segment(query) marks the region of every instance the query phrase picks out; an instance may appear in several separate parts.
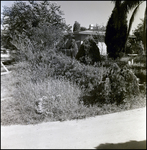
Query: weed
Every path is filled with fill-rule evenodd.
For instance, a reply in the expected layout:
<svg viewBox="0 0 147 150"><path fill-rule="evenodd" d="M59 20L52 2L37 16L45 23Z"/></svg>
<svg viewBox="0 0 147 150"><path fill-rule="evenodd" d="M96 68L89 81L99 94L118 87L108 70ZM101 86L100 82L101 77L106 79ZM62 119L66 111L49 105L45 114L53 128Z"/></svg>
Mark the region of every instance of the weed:
<svg viewBox="0 0 147 150"><path fill-rule="evenodd" d="M45 121L61 121L75 119L80 119L93 116L116 112L120 111L127 110L139 107L144 107L146 99L141 94L137 97L125 98L123 103L119 105L115 102L111 104L109 97L112 87L109 90L110 82L117 79L117 73L112 72L109 79L105 77L111 72L111 69L104 67L100 65L94 66L86 65L79 63L79 62L61 54L59 56L58 54L53 56L48 60L49 64L48 65L43 63L39 64L32 64L26 61L14 65L15 70L13 70L9 77L4 81L8 80L12 88L14 88L13 95L12 93L13 99L11 100L6 100L2 101L1 114L1 125L20 124L34 124L39 123ZM89 94L93 95L93 100L98 101L104 97L105 103L91 104L91 97L87 102L90 106L85 105L83 101L79 101L81 96L87 96L88 92L85 91L91 91ZM112 88L121 90L120 84L120 80L118 80L118 84L116 84L116 88ZM116 72L122 71L116 65ZM102 91L102 95L97 91L98 90ZM101 83L101 87L96 85L100 85ZM117 94L114 91L113 94ZM117 97L118 100L121 97ZM132 85L132 79L131 82Z"/></svg>

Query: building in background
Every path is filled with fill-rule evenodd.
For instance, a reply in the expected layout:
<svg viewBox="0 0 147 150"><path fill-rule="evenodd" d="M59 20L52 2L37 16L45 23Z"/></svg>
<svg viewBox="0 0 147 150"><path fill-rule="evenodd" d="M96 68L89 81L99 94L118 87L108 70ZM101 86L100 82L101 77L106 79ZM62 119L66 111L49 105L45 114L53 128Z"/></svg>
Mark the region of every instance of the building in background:
<svg viewBox="0 0 147 150"><path fill-rule="evenodd" d="M107 49L106 45L104 41L106 28L104 27L95 26L92 24L90 24L89 27L89 29L84 31L77 32L73 32L73 34L78 46L79 49L80 47L80 46L83 42L86 37L92 35L94 38L96 42L98 47L99 47L100 51L100 54L103 55L107 55Z"/></svg>

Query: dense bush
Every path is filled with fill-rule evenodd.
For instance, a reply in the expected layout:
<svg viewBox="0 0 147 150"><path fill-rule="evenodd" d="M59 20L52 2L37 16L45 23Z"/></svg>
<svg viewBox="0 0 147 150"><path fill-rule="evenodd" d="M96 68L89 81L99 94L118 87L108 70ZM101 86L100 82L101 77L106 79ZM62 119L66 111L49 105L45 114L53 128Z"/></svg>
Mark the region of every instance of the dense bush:
<svg viewBox="0 0 147 150"><path fill-rule="evenodd" d="M132 70L137 77L138 79L139 77L139 83L142 84L145 82L146 84L146 56L144 55L142 56L138 56L134 58L134 64L130 66L127 67L131 70Z"/></svg>
<svg viewBox="0 0 147 150"><path fill-rule="evenodd" d="M52 68L52 77L65 78L73 82L77 83L80 87L84 87L87 88L93 84L99 82L102 78L102 74L106 72L106 68L101 66L102 67L87 66L78 62L77 60L73 59L62 54L56 54L52 60L50 62L50 68Z"/></svg>
<svg viewBox="0 0 147 150"><path fill-rule="evenodd" d="M140 63L144 64L145 68L146 66L146 55L142 55L144 56L138 56L134 58L134 63Z"/></svg>
<svg viewBox="0 0 147 150"><path fill-rule="evenodd" d="M103 58L102 62L103 66L108 68L109 67L114 63L118 63L116 64L121 68L127 65L129 63L126 61L122 61L119 59L114 60L108 57L107 59L105 58L106 59Z"/></svg>
<svg viewBox="0 0 147 150"><path fill-rule="evenodd" d="M75 58L76 55L78 51L78 47L76 42L75 39L68 39L66 44L64 44L65 46L64 47L60 47L58 50L58 51L63 53L64 54L73 58Z"/></svg>
<svg viewBox="0 0 147 150"><path fill-rule="evenodd" d="M9 82L10 87L6 86L9 90L12 97L14 98L2 101L1 116L1 125L24 124L33 124L40 123L44 121L61 121L65 120L78 119L100 115L105 114L127 110L135 108L145 107L146 103L146 97L142 95L131 99L126 99L126 102L117 106L114 102L113 104L107 103L99 106L95 105L88 107L82 101L78 102L82 92L86 98L87 94L84 87L82 90L80 86L72 83L65 79L54 79L49 77L44 73L49 73L51 74L57 72L59 66L54 70L48 66L48 68L44 67L40 67L37 71L37 68L32 68L28 62L21 62L14 65L13 71L9 75L11 76L2 76L2 86ZM71 73L72 69L68 71L67 75L68 79L72 79L77 72L77 76L72 80L78 79L81 83L81 85L88 83L87 91L91 90L93 95L98 95L97 100L101 100L102 98L108 102L109 98L109 92L111 92L110 83L110 79L106 78L107 73L105 67L99 67L87 66L79 64L77 67L73 67L75 71L74 75ZM70 59L69 57L65 57L61 55L57 58L69 58L69 59L62 59L61 64L70 64ZM93 86L100 85L97 92ZM90 78L96 79L90 85ZM38 106L38 101L41 101L42 99L41 107ZM55 66L56 59L57 60L55 56L53 60ZM36 82L31 82L35 79L33 78L37 78ZM88 101L87 101L89 105L93 101ZM102 93L106 95L99 94L99 92L104 92ZM72 66L76 66L76 62L75 64Z"/></svg>
<svg viewBox="0 0 147 150"><path fill-rule="evenodd" d="M132 69L132 70L136 76L138 79L139 77L140 83L140 84L144 84L142 83L146 82L146 70L138 69Z"/></svg>
<svg viewBox="0 0 147 150"><path fill-rule="evenodd" d="M81 46L76 58L80 61L73 59L59 52L55 47L62 36L62 32L65 25L63 23L54 26L54 20L51 25L46 22L48 15L45 16L47 18L41 17L43 20L37 23L37 27L29 28L34 34L27 36L26 32L15 32L19 34L14 35L12 43L18 50L17 55L20 62L16 65L16 69L13 73L13 82L15 89L14 96L14 100L9 102L9 106L3 104L3 116L7 115L2 119L9 124L13 121L13 123L35 123L46 120L62 120L82 118L89 116L98 115L102 107L98 107L94 104L107 104L107 112L111 112L111 108L119 109L120 106L114 107L115 103L118 105L134 96L138 95L139 89L137 79L135 75L131 71L124 67L126 63L116 60L117 64L112 65L114 60L103 58L104 61L101 61L100 52L94 40L91 36L86 38ZM43 99L42 105L44 106L42 113L38 114L36 112L36 101L41 99ZM72 42L72 36L66 46L73 49L77 49L77 46L74 40ZM88 107L83 104L90 105L94 105L93 107ZM44 17L44 10L43 12L38 8ZM53 10L55 5L51 5ZM45 1L43 5L48 4ZM37 7L37 3L33 6ZM61 17L57 15L59 20ZM56 13L54 17L56 18Z"/></svg>
<svg viewBox="0 0 147 150"><path fill-rule="evenodd" d="M101 61L100 52L98 47L97 46L95 41L92 36L88 36L88 38L87 36L81 45L78 52L76 56L76 59L85 64L95 64L93 63L97 62Z"/></svg>
<svg viewBox="0 0 147 150"><path fill-rule="evenodd" d="M58 50L59 51L62 49L69 49L71 47L72 43L72 39L74 39L74 35L73 34L69 32L68 34L64 34L64 35L61 39L56 45L56 47Z"/></svg>
<svg viewBox="0 0 147 150"><path fill-rule="evenodd" d="M133 53L132 44L128 38L126 45L125 53L128 54L132 54Z"/></svg>
<svg viewBox="0 0 147 150"><path fill-rule="evenodd" d="M114 63L109 69L108 68L107 74L103 74L103 78L101 82L100 82L96 85L92 86L92 88L90 89L85 90L83 94L80 99L82 101L87 105L92 105L96 104L100 105L106 103L106 104L113 103L117 103L117 105L118 105L124 102L125 99L128 99L128 101L131 97L136 96L139 94L139 85L137 79L137 78L132 71L129 70L125 67L122 69L119 68L117 64Z"/></svg>
<svg viewBox="0 0 147 150"><path fill-rule="evenodd" d="M121 65L118 68L117 64L112 67L111 65L113 61L108 61L109 63L107 67L107 65L99 66L98 65L92 66L79 63L77 60L71 58L66 56L62 53L56 52L56 49L47 49L47 47L42 48L42 44L38 45L38 48L36 52L35 49L35 44L32 43L28 40L27 44L26 42L26 38L25 41L22 40L21 44L18 44L22 46L22 51L25 55L30 66L28 69L29 72L31 72L31 80L33 83L37 83L44 80L49 77L58 78L62 79L63 78L67 79L75 83L80 86L83 90L85 90L83 93L83 100L85 104L94 104L98 102L103 103L112 103L116 102L118 104L122 103L125 98L129 98L133 95L138 94L138 85L137 80L133 73L127 69L120 69ZM108 69L109 64L110 66Z"/></svg>

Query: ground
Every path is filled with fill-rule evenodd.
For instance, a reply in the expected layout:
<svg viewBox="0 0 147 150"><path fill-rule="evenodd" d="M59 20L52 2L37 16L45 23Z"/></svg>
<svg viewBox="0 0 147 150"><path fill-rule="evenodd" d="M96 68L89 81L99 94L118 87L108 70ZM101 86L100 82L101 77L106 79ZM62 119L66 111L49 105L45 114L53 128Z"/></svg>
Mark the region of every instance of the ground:
<svg viewBox="0 0 147 150"><path fill-rule="evenodd" d="M146 148L146 143L145 145L146 137L146 107L117 113L98 116L85 119L81 120L66 121L62 122L56 121L58 122L53 122L43 123L35 125L23 125L1 126L1 149L8 149L95 149L101 147L111 148L107 147L108 143L112 143L116 145L117 149L122 147L118 147L123 144L123 143L127 145L126 142L129 142L129 148L133 148L134 145L136 149L138 145L142 145L137 148ZM134 141L133 145L130 143Z"/></svg>

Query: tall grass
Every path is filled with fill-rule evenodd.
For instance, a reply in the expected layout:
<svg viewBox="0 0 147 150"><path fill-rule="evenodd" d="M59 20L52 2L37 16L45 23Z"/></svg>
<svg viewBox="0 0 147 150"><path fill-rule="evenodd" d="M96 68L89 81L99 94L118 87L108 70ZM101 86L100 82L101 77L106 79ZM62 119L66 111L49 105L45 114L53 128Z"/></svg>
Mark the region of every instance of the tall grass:
<svg viewBox="0 0 147 150"><path fill-rule="evenodd" d="M59 121L74 119L84 118L88 116L94 116L98 114L99 114L99 109L95 108L95 109L88 108L86 107L81 103L79 103L78 97L79 97L81 93L81 89L75 84L64 79L53 79L49 77L49 78L42 82L42 81L35 83L31 82L31 77L29 73L28 72L28 76L25 76L27 71L25 70L24 69L24 74L18 75L14 72L12 75L15 82L13 86L15 86L16 90L14 92L13 100L9 101L7 100L2 102L3 107L2 108L2 125L17 124L31 124L38 123L44 121L50 121L61 120ZM43 106L43 110L41 114L37 113L36 110L36 106L37 107L36 103L40 98L44 98L42 103ZM17 66L19 68L22 64L21 62L21 64ZM27 67L26 63L24 66Z"/></svg>
<svg viewBox="0 0 147 150"><path fill-rule="evenodd" d="M79 119L99 115L110 113L142 107L146 106L146 99L143 95L139 95L139 96L128 101L127 98L125 103L119 105L119 107L116 103L110 104L105 104L100 106L96 105L91 105L87 106L81 101L80 103L79 98L84 92L84 88L74 82L70 81L65 78L53 78L50 76L43 80L37 80L37 82L32 82L33 75L31 71L31 66L26 62L22 62L15 65L15 71L12 71L10 78L12 88L14 88L13 95L13 99L9 100L2 101L1 114L1 125L22 124L33 124L40 123L44 121L61 121L75 119ZM37 112L38 108L37 102L42 98L42 112L40 113ZM89 66L89 68L93 68Z"/></svg>

